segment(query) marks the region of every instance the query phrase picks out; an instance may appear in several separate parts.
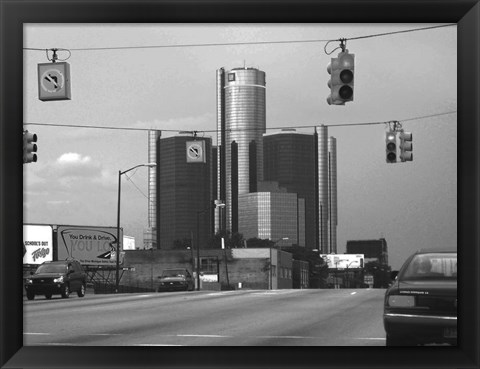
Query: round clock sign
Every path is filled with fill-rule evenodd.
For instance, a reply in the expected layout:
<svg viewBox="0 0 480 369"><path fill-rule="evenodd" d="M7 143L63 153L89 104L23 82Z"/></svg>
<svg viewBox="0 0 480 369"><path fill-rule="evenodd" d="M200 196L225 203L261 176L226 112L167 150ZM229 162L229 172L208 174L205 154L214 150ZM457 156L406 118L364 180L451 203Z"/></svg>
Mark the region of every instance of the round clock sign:
<svg viewBox="0 0 480 369"><path fill-rule="evenodd" d="M39 99L43 101L56 100L68 100L71 98L70 91L70 71L69 64L65 62L60 63L50 63L38 64L38 81Z"/></svg>
<svg viewBox="0 0 480 369"><path fill-rule="evenodd" d="M187 158L187 162L191 163L194 162L198 162L203 163L205 162L204 149L204 142L202 141L190 141L192 142L187 142L186 148Z"/></svg>
<svg viewBox="0 0 480 369"><path fill-rule="evenodd" d="M57 92L61 90L64 86L65 79L63 74L60 70L54 69L49 69L42 73L40 80L41 86L45 92L52 93Z"/></svg>

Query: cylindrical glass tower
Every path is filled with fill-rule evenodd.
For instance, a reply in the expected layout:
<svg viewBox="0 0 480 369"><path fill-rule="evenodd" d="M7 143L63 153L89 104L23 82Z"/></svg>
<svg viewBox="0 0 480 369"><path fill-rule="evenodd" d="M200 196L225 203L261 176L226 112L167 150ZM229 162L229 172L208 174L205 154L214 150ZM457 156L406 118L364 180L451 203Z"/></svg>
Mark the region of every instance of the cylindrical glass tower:
<svg viewBox="0 0 480 369"><path fill-rule="evenodd" d="M226 229L234 232L238 232L238 211L236 207L238 195L248 193L255 190L256 186L250 179L255 177L257 181L263 181L263 142L262 137L266 130L266 99L265 72L252 68L237 68L229 71L217 70L217 90L222 87L223 91L217 92L217 103L223 104L218 111L217 127L218 133L217 137L223 139L218 144L222 149L225 159L224 165L219 165L220 175L225 181L225 199L219 199L225 201L226 207ZM219 73L223 74L223 83L218 83ZM235 155L232 157L232 142L235 142ZM232 172L232 158L235 162L233 169L236 173ZM232 184L232 178L238 182Z"/></svg>
<svg viewBox="0 0 480 369"><path fill-rule="evenodd" d="M328 220L329 228L328 226L329 234L329 253L337 253L337 229L338 221L337 198L337 151L336 138L332 137L328 137L328 155L329 159L328 161L329 171L328 175L329 185L329 195Z"/></svg>
<svg viewBox="0 0 480 369"><path fill-rule="evenodd" d="M322 125L318 127L317 126L315 134L317 141L317 187L317 195L318 200L317 204L318 208L317 218L318 226L318 249L323 253L328 253L328 209L329 205L328 196L328 127Z"/></svg>

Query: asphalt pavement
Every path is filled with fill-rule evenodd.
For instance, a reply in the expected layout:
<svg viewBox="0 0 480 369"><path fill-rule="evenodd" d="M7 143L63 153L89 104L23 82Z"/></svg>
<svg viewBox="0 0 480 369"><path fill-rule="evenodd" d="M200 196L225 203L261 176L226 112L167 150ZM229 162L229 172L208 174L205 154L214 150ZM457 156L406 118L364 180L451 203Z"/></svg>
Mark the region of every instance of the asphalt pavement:
<svg viewBox="0 0 480 369"><path fill-rule="evenodd" d="M34 301L24 300L24 345L65 346L307 346L385 346L385 334L382 322L384 289L313 289L293 290L266 290L206 291L103 295L88 294L82 298L72 295L67 300L55 296L49 301L38 295Z"/></svg>

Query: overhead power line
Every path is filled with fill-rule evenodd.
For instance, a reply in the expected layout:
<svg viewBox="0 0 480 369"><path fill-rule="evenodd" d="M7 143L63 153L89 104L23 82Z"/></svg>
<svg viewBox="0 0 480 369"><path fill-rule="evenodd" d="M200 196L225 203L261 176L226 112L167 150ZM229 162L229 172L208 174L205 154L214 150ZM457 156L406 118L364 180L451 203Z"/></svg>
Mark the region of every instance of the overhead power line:
<svg viewBox="0 0 480 369"><path fill-rule="evenodd" d="M171 48L205 47L226 46L258 45L269 44L283 44L306 43L313 43L339 41L341 39L311 39L309 40L290 40L268 41L237 42L231 43L210 43L188 44L164 45L127 46L100 47L60 49L56 49L59 51L65 51L69 52L74 51L94 51L117 50L140 49ZM422 31L445 27L456 26L456 24L444 24L446 25L441 25L419 28L375 34L354 37L344 38L346 40L357 40L376 37L388 36L402 33ZM25 47L24 50L37 51L42 51L44 52L52 49Z"/></svg>
<svg viewBox="0 0 480 369"><path fill-rule="evenodd" d="M98 129L111 130L136 131L144 131L159 130L165 132L169 132L178 133L183 131L185 132L192 131L187 129L176 129L146 128L118 127L109 126L87 125L65 124L25 122L23 122L24 125L47 126L53 127L76 128ZM379 125L388 123L388 121L380 121L376 122L364 122L340 124L323 124L325 126L334 128L337 127ZM453 114L457 114L457 111L446 112L410 118L398 120L399 122L403 122L419 120ZM304 129L317 127L322 124L310 124L311 125L293 126L286 126L266 128L266 130L297 129ZM194 131L200 133L214 133L218 130L202 130L200 131ZM254 129L239 129L239 131L252 130L260 130L256 128ZM238 131L236 130L227 130L230 131Z"/></svg>

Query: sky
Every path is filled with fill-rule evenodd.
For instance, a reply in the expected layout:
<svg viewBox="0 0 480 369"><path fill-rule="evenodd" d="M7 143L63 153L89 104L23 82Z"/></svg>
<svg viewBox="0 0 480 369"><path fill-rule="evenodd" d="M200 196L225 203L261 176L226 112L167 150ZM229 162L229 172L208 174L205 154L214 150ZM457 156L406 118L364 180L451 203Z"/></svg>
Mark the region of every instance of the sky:
<svg viewBox="0 0 480 369"><path fill-rule="evenodd" d="M162 137L170 137L180 131L198 131L199 136L211 136L216 143L216 70L220 68L256 67L266 73L266 118L267 134L285 127L298 127L297 132L313 134L314 126L327 125L329 135L337 138L338 217L337 240L338 253L345 253L347 240L386 239L391 267L397 270L409 255L420 248L457 246L457 28L453 26L398 33L442 24L43 24L24 24L24 128L38 135L38 162L24 165L24 223L101 226L117 226L118 172L148 162L148 129L162 130ZM143 247L143 230L148 226L147 207L147 168L141 167L122 176L121 223L125 235L135 237L136 247ZM355 55L354 101L341 106L329 106L325 100L329 94L327 65L338 52L339 38L347 38L346 48ZM71 75L71 100L42 102L38 97L37 65L49 62L45 49L67 49L58 53L59 59L68 59ZM399 121L404 130L413 134L413 162L387 164L385 160L385 133L388 121ZM67 127L67 125L105 127L101 128Z"/></svg>

